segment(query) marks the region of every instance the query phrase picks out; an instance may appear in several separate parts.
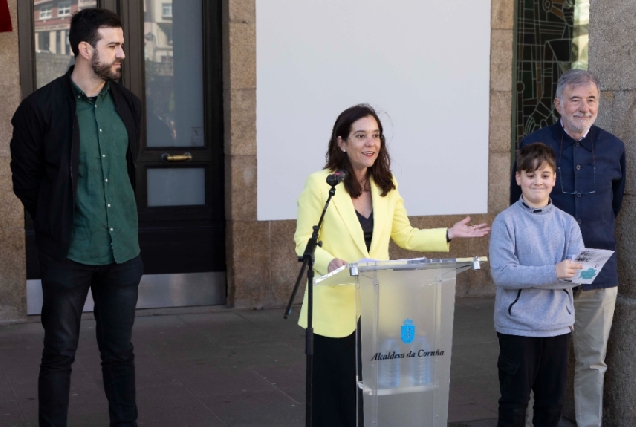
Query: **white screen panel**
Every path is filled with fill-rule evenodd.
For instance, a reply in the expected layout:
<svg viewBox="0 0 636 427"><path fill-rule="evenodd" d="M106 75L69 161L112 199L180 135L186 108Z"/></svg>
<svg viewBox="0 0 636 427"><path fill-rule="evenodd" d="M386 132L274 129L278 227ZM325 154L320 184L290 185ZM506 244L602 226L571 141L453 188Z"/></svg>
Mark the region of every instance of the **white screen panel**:
<svg viewBox="0 0 636 427"><path fill-rule="evenodd" d="M257 0L257 98L258 220L295 219L296 201L308 174L323 167L330 132L338 114L349 106L364 102L372 104L380 113L392 158L392 170L397 178L410 215L439 215L487 212L490 39L490 0L460 0L437 2L414 0Z"/></svg>

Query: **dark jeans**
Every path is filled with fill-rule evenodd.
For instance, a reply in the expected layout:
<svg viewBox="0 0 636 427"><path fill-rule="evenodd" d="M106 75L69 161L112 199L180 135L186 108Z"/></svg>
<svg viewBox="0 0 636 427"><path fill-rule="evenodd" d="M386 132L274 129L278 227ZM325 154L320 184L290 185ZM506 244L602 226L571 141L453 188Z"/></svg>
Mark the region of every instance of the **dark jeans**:
<svg viewBox="0 0 636 427"><path fill-rule="evenodd" d="M81 312L90 287L95 302L94 311L97 341L100 352L104 387L109 404L110 426L137 427L137 409L135 401L135 379L134 356L131 338L138 295L138 285L144 270L140 256L124 263L101 266L87 266L67 259L60 261L40 252L40 260L43 294L43 305L41 319L45 331L44 344L38 383L39 423L41 427L59 427L67 425L71 371L78 345Z"/></svg>
<svg viewBox="0 0 636 427"><path fill-rule="evenodd" d="M570 333L553 337L526 337L514 335L498 334L500 353L497 365L499 373L500 390L498 427L524 427L526 420L526 409L529 401L530 391L534 391L534 409L533 426L538 427L556 427L560 421L564 398L567 375L567 370Z"/></svg>
<svg viewBox="0 0 636 427"><path fill-rule="evenodd" d="M312 423L313 427L354 427L364 425L362 419L363 413L360 405L359 418L359 424L356 424L356 393L361 400L363 395L358 389L355 379L356 373L356 365L355 348L356 344L355 331L351 335L341 338L332 338L314 334L314 343L313 388L312 394L313 398Z"/></svg>

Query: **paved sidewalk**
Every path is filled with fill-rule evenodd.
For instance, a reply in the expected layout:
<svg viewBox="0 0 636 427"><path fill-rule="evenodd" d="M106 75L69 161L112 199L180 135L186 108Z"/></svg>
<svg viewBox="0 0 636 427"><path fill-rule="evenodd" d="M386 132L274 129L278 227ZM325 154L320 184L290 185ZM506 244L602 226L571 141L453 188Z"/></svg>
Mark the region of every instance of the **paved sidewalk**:
<svg viewBox="0 0 636 427"><path fill-rule="evenodd" d="M285 427L304 426L304 383L305 373L304 332L293 319L285 321L282 317L283 310L238 310L215 307L139 311L133 335L137 367L137 391L140 416L138 425L156 427L276 426ZM493 299L465 298L456 301L449 409L449 427L496 427L498 388L496 364L498 347L492 319ZM34 318L32 323L0 326L0 427L37 427L37 376L43 336L42 326ZM94 334L95 321L86 314L82 324L80 344L73 372L69 421L70 427L104 427L108 426L107 403L102 388L99 355Z"/></svg>

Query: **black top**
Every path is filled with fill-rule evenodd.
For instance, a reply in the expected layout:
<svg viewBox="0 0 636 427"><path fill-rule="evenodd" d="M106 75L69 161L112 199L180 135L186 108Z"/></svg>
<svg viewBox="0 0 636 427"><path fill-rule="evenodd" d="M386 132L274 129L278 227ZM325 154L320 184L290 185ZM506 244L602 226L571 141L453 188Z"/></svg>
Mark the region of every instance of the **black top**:
<svg viewBox="0 0 636 427"><path fill-rule="evenodd" d="M356 210L356 214L363 230L365 243L368 251L370 251L370 249L372 238L374 221L373 220L373 213L372 211L368 218L367 218L362 215Z"/></svg>

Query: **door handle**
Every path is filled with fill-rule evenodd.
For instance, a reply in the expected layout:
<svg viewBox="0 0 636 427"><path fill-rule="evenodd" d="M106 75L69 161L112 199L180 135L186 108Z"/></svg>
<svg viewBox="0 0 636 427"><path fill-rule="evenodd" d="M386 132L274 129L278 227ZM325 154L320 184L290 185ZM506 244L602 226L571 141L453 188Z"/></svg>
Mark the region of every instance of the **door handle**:
<svg viewBox="0 0 636 427"><path fill-rule="evenodd" d="M175 155L171 155L167 153L162 154L161 158L163 161L172 162L180 162L191 161L192 159L192 155L188 152L184 153Z"/></svg>

